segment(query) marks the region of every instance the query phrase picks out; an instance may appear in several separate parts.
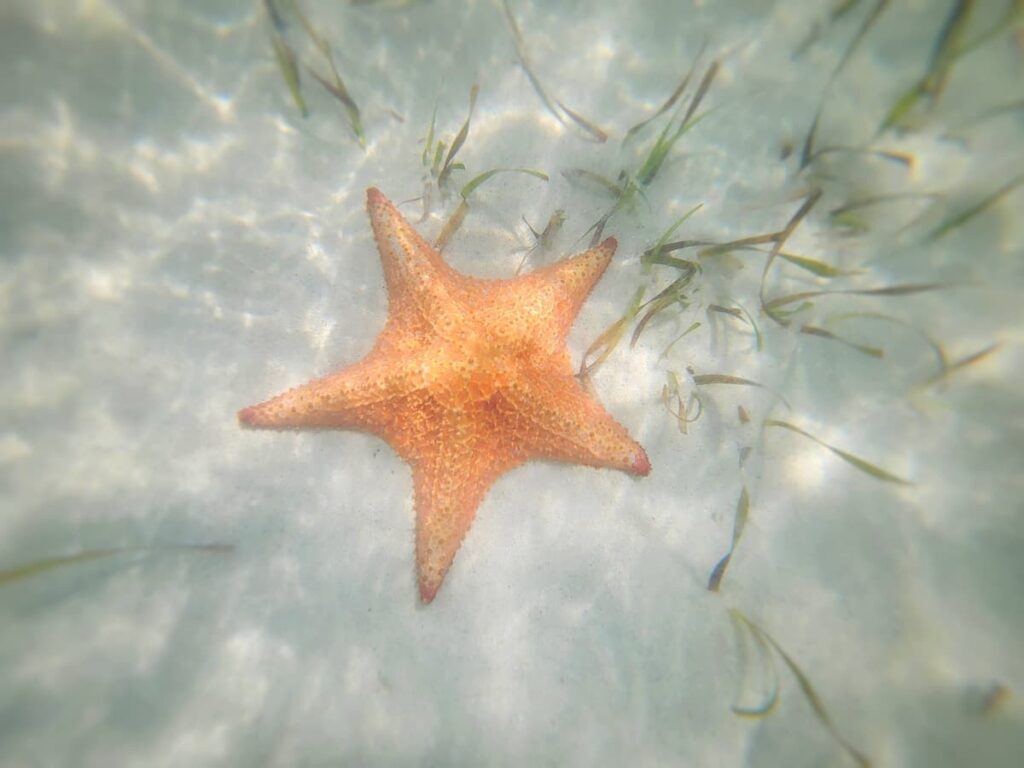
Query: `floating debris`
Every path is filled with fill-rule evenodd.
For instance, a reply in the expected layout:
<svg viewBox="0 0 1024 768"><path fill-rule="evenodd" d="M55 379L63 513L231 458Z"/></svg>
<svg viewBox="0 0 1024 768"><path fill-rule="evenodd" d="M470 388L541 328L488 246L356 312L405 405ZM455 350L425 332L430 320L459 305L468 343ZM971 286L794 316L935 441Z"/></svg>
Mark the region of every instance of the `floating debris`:
<svg viewBox="0 0 1024 768"><path fill-rule="evenodd" d="M925 238L925 242L933 242L943 237L994 205L1024 182L1024 173L1011 180L989 195L966 209L951 216L945 220L938 226Z"/></svg>
<svg viewBox="0 0 1024 768"><path fill-rule="evenodd" d="M616 182L596 173L583 169L572 168L562 171L563 177L575 186L581 187L586 185L604 192L613 198L618 198L625 194L626 188L624 175L620 173L620 181Z"/></svg>
<svg viewBox="0 0 1024 768"><path fill-rule="evenodd" d="M914 168L917 158L912 153L867 146L829 145L818 150L814 154L814 158L819 158L823 155L841 153L869 156L901 165L908 171Z"/></svg>
<svg viewBox="0 0 1024 768"><path fill-rule="evenodd" d="M953 128L948 136L957 136L961 132L978 126L988 121L1002 116L1024 111L1024 100L1016 100L999 104L987 109L982 112L967 119Z"/></svg>
<svg viewBox="0 0 1024 768"><path fill-rule="evenodd" d="M938 375L945 371L948 365L948 358L941 344L915 325L899 318L881 313L869 312L855 312L832 315L827 318L826 324L833 325L859 319L876 320L898 325L910 330L927 343L935 355L937 361Z"/></svg>
<svg viewBox="0 0 1024 768"><path fill-rule="evenodd" d="M493 176L500 173L517 173L529 175L544 181L549 181L548 175L538 170L523 168L496 168L479 174L469 181L460 191L460 195L465 199L478 187Z"/></svg>
<svg viewBox="0 0 1024 768"><path fill-rule="evenodd" d="M446 221L434 242L434 248L439 252L443 251L449 240L460 227L469 211L468 201L463 197L456 208Z"/></svg>
<svg viewBox="0 0 1024 768"><path fill-rule="evenodd" d="M645 264L656 263L667 263L672 266L681 266L685 264L684 269L688 269L697 266L691 262L683 262L679 261L665 262L659 261L662 255L662 251L672 234L688 219L695 213L702 208L703 203L699 203L693 207L674 222L662 235L654 246L644 252L641 258L641 262Z"/></svg>
<svg viewBox="0 0 1024 768"><path fill-rule="evenodd" d="M801 326L800 332L804 334L811 335L830 340L835 341L858 351L865 355L879 359L884 356L884 351L880 348L857 343L839 336L826 329L819 327L805 324Z"/></svg>
<svg viewBox="0 0 1024 768"><path fill-rule="evenodd" d="M336 66L330 44L318 31L302 9L298 0L288 0L287 4L291 12L298 20L304 32L326 63L329 71L329 76L325 76L307 63L305 68L314 79L343 105L353 132L360 146L365 149L366 143L360 110L345 84ZM280 9L273 0L264 0L264 6L272 23L271 40L279 67L293 98L303 117L307 117L309 113L301 88L298 57L285 39L287 24Z"/></svg>
<svg viewBox="0 0 1024 768"><path fill-rule="evenodd" d="M721 581L729 564L749 516L749 495L746 487L744 486L736 506L731 543L727 552L718 562L712 571L707 587L709 591L719 591ZM744 413L741 407L740 414Z"/></svg>
<svg viewBox="0 0 1024 768"><path fill-rule="evenodd" d="M831 74L823 92L809 130L804 142L801 154L800 169L807 167L821 151L814 151L815 138L828 96L835 82L864 38L876 22L878 18L888 5L889 0L878 0L861 25ZM834 11L833 19L844 14L853 7L853 3L844 3L840 6L838 16Z"/></svg>
<svg viewBox="0 0 1024 768"><path fill-rule="evenodd" d="M702 259L717 257L738 250L754 249L754 246L774 243L778 237L780 233L769 233L769 234L750 236L723 243L716 243L705 241L683 241L667 244L663 250L674 250L678 248L699 247L698 257Z"/></svg>
<svg viewBox="0 0 1024 768"><path fill-rule="evenodd" d="M155 554L179 551L222 553L231 552L235 548L231 545L215 543L211 544L181 544L129 547L117 547L88 550L71 555L57 556L40 559L20 566L0 571L0 587L7 586L34 576L71 565L84 563L123 554Z"/></svg>
<svg viewBox="0 0 1024 768"><path fill-rule="evenodd" d="M988 29L969 42L966 38L971 15L977 6L976 0L957 0L940 31L925 75L904 92L895 102L881 123L879 133L889 128L910 128L912 114L922 102L926 102L925 112L932 110L941 97L949 80L952 69L957 60L985 43L1003 31L1012 30L1024 13L1024 4L1018 0L1009 0L1001 17Z"/></svg>
<svg viewBox="0 0 1024 768"><path fill-rule="evenodd" d="M1001 343L994 343L951 363L947 362L943 352L942 357L942 366L939 372L922 383L921 388L932 386L945 380L954 373L977 363L987 358L994 353L1001 347Z"/></svg>
<svg viewBox="0 0 1024 768"><path fill-rule="evenodd" d="M637 196L645 197L645 190L655 179L673 147L678 140L709 113L694 117L720 66L713 61L706 71L682 118L676 124L670 119L654 142L637 171L633 173L622 170L616 182L598 174L580 169L572 169L564 174L572 182L587 181L613 197L614 201L610 209L582 235L591 234L590 245L595 246L600 240L607 224L616 213L625 208L632 208Z"/></svg>
<svg viewBox="0 0 1024 768"><path fill-rule="evenodd" d="M994 681L984 686L973 686L967 689L965 698L968 710L974 714L982 716L992 715L1004 709L1013 695L1010 688L1001 682Z"/></svg>
<svg viewBox="0 0 1024 768"><path fill-rule="evenodd" d="M629 325L639 312L642 306L643 297L646 290L644 286L640 286L636 290L624 314L597 337L585 351L577 377L583 381L587 381L592 373L609 357L621 340ZM590 357L597 355L589 362Z"/></svg>
<svg viewBox="0 0 1024 768"><path fill-rule="evenodd" d="M768 273L774 261L778 256L785 242L822 196L822 189L816 188L810 192L784 228L777 233L769 236L774 245L768 255L762 272L759 290L759 298L762 309L767 315L781 325L786 326L789 320L767 306L765 299L765 287Z"/></svg>
<svg viewBox="0 0 1024 768"><path fill-rule="evenodd" d="M870 230L870 226L867 221L854 213L862 209L893 202L913 200L937 201L941 196L935 193L921 193L907 192L875 195L850 201L831 210L829 214L833 224L839 227L843 227L855 233L862 233Z"/></svg>
<svg viewBox="0 0 1024 768"><path fill-rule="evenodd" d="M353 131L360 146L365 149L366 142L361 120L361 114L357 105L350 95L331 61L331 66L333 81L328 81L315 70L309 68L310 74L330 93L342 103L346 110Z"/></svg>
<svg viewBox="0 0 1024 768"><path fill-rule="evenodd" d="M551 249L554 239L560 231L564 223L567 219L567 215L564 209L556 209L549 218L549 219L543 230L539 233L534 229L524 217L523 221L530 230L535 239L536 246L542 249Z"/></svg>
<svg viewBox="0 0 1024 768"><path fill-rule="evenodd" d="M701 374L693 376L693 380L698 386L714 384L720 384L750 386L760 388L765 388L761 383L748 379L730 375L722 374Z"/></svg>
<svg viewBox="0 0 1024 768"><path fill-rule="evenodd" d="M731 706L732 713L745 718L760 718L772 712L779 700L780 690L780 683L770 646L757 627L753 624L737 609L729 609L729 615L735 629L740 660L740 678L735 702Z"/></svg>
<svg viewBox="0 0 1024 768"><path fill-rule="evenodd" d="M455 159L468 139L473 115L479 92L479 84L473 84L470 90L467 116L449 146L443 139L437 139L435 145L437 110L435 105L420 160L427 170L424 180L423 205L423 218L429 215L432 207L432 193L435 188L443 194L449 185L452 173L457 170L465 170L465 165ZM506 173L526 174L545 181L549 180L548 175L540 171L526 168L496 168L479 173L463 185L459 193L461 199L457 207L447 219L433 246L439 251L443 250L449 240L460 227L469 211L469 197L483 184L497 174Z"/></svg>
<svg viewBox="0 0 1024 768"><path fill-rule="evenodd" d="M523 216L522 219L534 237L534 245L526 250L519 264L514 273L519 275L531 255L538 251L547 252L553 247L554 241L567 219L567 215L563 209L556 209L549 218L547 223L542 231L538 233Z"/></svg>
<svg viewBox="0 0 1024 768"><path fill-rule="evenodd" d="M667 374L667 384L663 385L661 400L667 411L676 420L679 430L683 434L688 434L688 424L696 421L703 412L703 404L699 397L696 393L692 393L688 399L684 398L679 378L675 372L670 370ZM697 413L691 417L688 412L696 402L698 408ZM675 410L672 409L673 401L675 401Z"/></svg>
<svg viewBox="0 0 1024 768"><path fill-rule="evenodd" d="M759 670L768 674L767 690L759 704L751 705L733 704L732 709L736 715L751 718L761 718L771 713L779 698L780 685L772 651L781 659L794 677L817 718L837 744L862 768L870 768L871 760L840 733L809 678L773 637L738 610L730 607L729 614L737 633L737 640L741 655L741 679L745 680ZM760 664L752 664L751 646L755 651Z"/></svg>
<svg viewBox="0 0 1024 768"><path fill-rule="evenodd" d="M707 313L712 313L723 314L741 320L749 324L755 335L755 348L759 353L763 348L763 338L758 325L748 311L741 305L734 307L726 307L715 304L711 304L707 306Z"/></svg>
<svg viewBox="0 0 1024 768"><path fill-rule="evenodd" d="M906 486L910 486L914 484L853 454L829 444L800 428L788 422L768 418L765 422L765 427L776 427L785 429L801 435L827 449L840 458L861 471L881 481Z"/></svg>
<svg viewBox="0 0 1024 768"><path fill-rule="evenodd" d="M439 156L443 151L440 146L435 152L434 142L437 112L437 105L435 101L430 124L424 142L423 151L421 157L422 164L426 167L431 169L438 168L441 161ZM432 163L430 155L433 151L435 158Z"/></svg>
<svg viewBox="0 0 1024 768"><path fill-rule="evenodd" d="M360 109L350 94L336 67L330 45L326 39L316 31L306 14L302 11L298 0L291 0L291 5L301 24L308 36L327 63L331 74L331 80L326 79L315 70L307 65L307 69L314 78L330 93L341 102L345 109L354 134L360 146L365 150L366 144L363 128Z"/></svg>
<svg viewBox="0 0 1024 768"><path fill-rule="evenodd" d="M531 84L548 110L563 126L570 127L575 126L583 137L598 143L604 143L608 137L605 131L576 111L571 109L558 99L549 95L530 65L526 51L525 42L520 29L511 11L508 0L503 0L503 7L510 30L518 59Z"/></svg>
<svg viewBox="0 0 1024 768"><path fill-rule="evenodd" d="M479 174L464 185L460 192L461 199L458 206L446 222L434 243L434 247L439 251L443 249L452 235L458 230L469 211L469 197L478 187L497 174L502 173L519 173L529 175L547 182L550 178L542 172L536 170L523 168L499 168L489 170Z"/></svg>
<svg viewBox="0 0 1024 768"><path fill-rule="evenodd" d="M666 357L676 343L691 333L701 327L701 322L695 321L684 331L674 339L669 344L663 351L660 356L662 358Z"/></svg>
<svg viewBox="0 0 1024 768"><path fill-rule="evenodd" d="M839 269L831 265L819 260L791 253L780 251L777 255L777 257L817 276L825 278L832 278L842 276L847 276L856 273Z"/></svg>
<svg viewBox="0 0 1024 768"><path fill-rule="evenodd" d="M556 103L564 112L568 116L591 137L598 143L604 143L608 139L607 135L602 129L579 113L571 109L560 100L556 100Z"/></svg>
<svg viewBox="0 0 1024 768"><path fill-rule="evenodd" d="M275 31L284 34L287 29L287 25L279 10L276 6L274 0L264 0L264 8L268 16Z"/></svg>
<svg viewBox="0 0 1024 768"><path fill-rule="evenodd" d="M443 189L452 171L463 166L454 165L454 159L468 137L472 116L479 91L479 86L474 84L470 91L468 112L466 118L459 131L454 138L436 178L438 187ZM439 141L438 150L442 150L443 146Z"/></svg>
<svg viewBox="0 0 1024 768"><path fill-rule="evenodd" d="M926 98L932 107L941 96L949 77L952 66L964 49L963 42L970 16L975 6L975 0L957 0L941 30L930 61L927 73L897 99L879 128L880 132L895 126L905 127L908 114L922 98Z"/></svg>
<svg viewBox="0 0 1024 768"><path fill-rule="evenodd" d="M879 288L859 289L826 289L801 292L776 298L764 304L764 310L769 316L780 307L810 298L816 298L839 295L882 296L901 296L943 289L949 286L936 283L924 283L922 284L906 284Z"/></svg>
<svg viewBox="0 0 1024 768"><path fill-rule="evenodd" d="M466 169L463 163L455 161L456 155L463 146L469 134L471 120L480 87L475 83L470 90L467 116L449 148L443 139L435 140L437 109L435 104L421 157L422 163L427 170L424 180L423 211L420 221L427 217L432 209L432 200L434 188L445 195L449 180L453 171Z"/></svg>
<svg viewBox="0 0 1024 768"><path fill-rule="evenodd" d="M277 63L294 102L303 118L308 117L309 112L301 90L300 76L296 55L285 39L284 35L287 27L279 11L271 0L264 0L264 6L271 21L272 27L270 34L273 49Z"/></svg>
<svg viewBox="0 0 1024 768"><path fill-rule="evenodd" d="M857 5L861 0L840 0L830 13L824 24L815 22L810 32L801 44L799 44L793 53L794 58L798 58L804 54L806 50L816 43L825 29L838 21Z"/></svg>
<svg viewBox="0 0 1024 768"><path fill-rule="evenodd" d="M707 312L715 312L729 315L738 319L745 319L743 312L738 308L728 307L712 304L707 307Z"/></svg>
<svg viewBox="0 0 1024 768"><path fill-rule="evenodd" d="M689 267L669 285L653 298L640 307L648 309L637 324L630 341L630 348L634 347L646 326L655 316L669 307L677 304L684 308L689 305L688 296L686 292L693 277L700 272L699 265L689 262Z"/></svg>
<svg viewBox="0 0 1024 768"><path fill-rule="evenodd" d="M772 392L787 409L791 407L789 403L781 393L766 386L756 381L736 376L724 374L695 374L692 376L694 383L698 386L720 385L741 386L745 386L763 389Z"/></svg>
<svg viewBox="0 0 1024 768"><path fill-rule="evenodd" d="M683 117L673 132L671 120L667 124L655 142L636 175L637 182L642 186L647 186L654 180L675 143L689 130L709 113L705 113L691 120L711 85L719 69L719 65L716 60L708 68Z"/></svg>
<svg viewBox="0 0 1024 768"><path fill-rule="evenodd" d="M692 77L694 70L692 66L672 94L653 115L632 126L627 132L623 139L623 144L627 143L633 136L659 117L671 109L685 91Z"/></svg>

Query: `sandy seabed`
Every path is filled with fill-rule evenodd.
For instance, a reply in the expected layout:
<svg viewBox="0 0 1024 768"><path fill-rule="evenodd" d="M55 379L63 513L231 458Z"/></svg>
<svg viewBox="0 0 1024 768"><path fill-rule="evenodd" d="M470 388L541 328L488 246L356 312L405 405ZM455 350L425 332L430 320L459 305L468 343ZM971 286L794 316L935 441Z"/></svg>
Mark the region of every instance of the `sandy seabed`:
<svg viewBox="0 0 1024 768"><path fill-rule="evenodd" d="M1022 453L1022 218L1021 33L989 2L955 28L971 46L896 126L882 127L894 104L928 73L955 3L892 3L867 25L876 3L863 0L832 21L828 2L510 2L531 70L549 93L610 137L602 144L563 111L557 121L526 76L500 2L302 3L360 109L367 147L354 140L347 111L307 70L330 77L321 54L285 0L277 33L260 2L13 2L0 13L0 656L0 765L842 765L861 753L878 765L1011 765L1024 748ZM599 397L646 447L654 470L644 481L578 467L534 463L508 474L491 490L434 604L416 602L410 472L382 442L353 433L252 433L237 428L237 409L360 358L385 320L386 295L362 200L372 184L398 202L424 193L423 141L436 108L436 136L449 145L465 119L471 85L481 88L458 169L417 227L430 239L440 232L465 182L489 168L530 167L549 176L497 175L478 188L444 255L461 272L510 277L548 219L561 208L567 221L528 261L537 266L586 246L588 228L615 204L610 192L577 172L636 179L662 129L676 125L711 62L719 66L697 114L656 173L605 225L621 242L615 262L582 312L569 342L575 359L627 310L639 286L650 300L682 274L680 265L645 266L641 257L684 214L701 205L669 239L720 242L782 230L815 189L823 193L785 243L765 277L768 246L722 254L670 251L701 269L630 345L638 316L592 380ZM783 325L765 314L762 301L813 291L857 291L940 284L922 292L818 295ZM273 35L296 56L308 117L301 117L274 58ZM629 128L656 113L692 66L695 72L683 99L624 143ZM747 520L716 592L706 586L729 547L743 496ZM813 684L833 731L817 715L786 658ZM738 717L731 708L764 706L777 683L778 703L765 717ZM805 139L818 114L811 162L801 168ZM698 383L719 374L764 385ZM911 483L886 482L849 456ZM679 399L696 420L679 430ZM402 208L419 220L421 201Z"/></svg>

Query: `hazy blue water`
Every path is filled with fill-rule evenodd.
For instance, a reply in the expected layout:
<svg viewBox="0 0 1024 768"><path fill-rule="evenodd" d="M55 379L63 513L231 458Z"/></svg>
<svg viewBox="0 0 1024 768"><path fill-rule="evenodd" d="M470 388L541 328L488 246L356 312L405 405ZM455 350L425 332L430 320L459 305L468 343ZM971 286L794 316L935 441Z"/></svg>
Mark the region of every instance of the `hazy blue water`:
<svg viewBox="0 0 1024 768"><path fill-rule="evenodd" d="M0 10L0 524L0 571L60 555L148 546L0 583L0 765L526 765L840 765L847 761L778 655L779 705L764 719L737 718L729 706L757 703L771 690L771 662L758 657L744 670L730 608L768 632L808 676L841 736L880 765L1011 765L1024 748L1020 698L1024 688L1022 578L1021 193L1016 187L952 231L938 228L1018 179L1022 163L1019 23L958 57L938 98L904 130L879 130L889 109L927 70L951 2L892 3L835 77L844 52L875 4L864 0L828 25L829 3L511 2L534 70L551 93L610 134L598 145L551 117L522 70L499 3L438 0L401 7L304 2L364 116L367 150L357 146L341 106L302 70L309 117L300 117L274 61L264 6L247 2L15 2ZM685 212L702 205L673 237L720 242L781 229L814 188L824 194L784 249L844 271L829 279L777 260L764 283L764 300L806 291L943 283L945 289L900 296L827 295L781 327L760 310L764 251L705 257L683 305L666 308L630 348L628 336L593 379L597 395L647 448L654 472L642 481L576 467L531 464L494 485L434 605L415 603L410 473L382 442L356 434L260 434L237 429L237 409L359 358L383 323L387 304L362 200L371 184L399 202L423 193L422 141L436 105L437 133L449 143L464 119L471 84L481 89L453 192L416 226L433 238L456 205L459 185L491 167L529 167L551 177L497 176L473 193L470 213L444 255L470 274L510 277L537 230L560 208L569 216L549 253L533 253L533 266L583 247L587 229L612 203L601 191L569 182L562 171L637 172L669 113L625 146L625 131L657 110L696 59L695 82L713 60L721 66L701 108L708 115L679 141L652 184L605 227L621 242L615 262L582 313L569 343L575 360L625 310L638 285L652 298L679 274L670 267L644 268L639 257ZM670 374L702 399L701 417L683 435L660 399ZM782 420L913 483L884 483L768 419ZM705 586L730 543L738 497L747 489L750 516L717 594ZM1003 3L980 4L965 31L968 46L999 23ZM937 382L936 343L952 364L997 343L995 353ZM285 37L303 61L326 71L293 15ZM820 106L815 163L800 169L801 146ZM696 385L690 374L740 376L765 386ZM878 359L813 330L819 328L884 354ZM708 307L743 308L752 323ZM173 549L217 543L230 550Z"/></svg>

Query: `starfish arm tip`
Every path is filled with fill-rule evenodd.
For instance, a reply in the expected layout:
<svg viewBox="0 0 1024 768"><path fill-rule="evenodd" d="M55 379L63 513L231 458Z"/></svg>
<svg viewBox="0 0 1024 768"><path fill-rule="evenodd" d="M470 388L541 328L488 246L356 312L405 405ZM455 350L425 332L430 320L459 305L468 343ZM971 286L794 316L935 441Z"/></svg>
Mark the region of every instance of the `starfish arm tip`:
<svg viewBox="0 0 1024 768"><path fill-rule="evenodd" d="M617 238L613 236L610 236L599 244L598 248L602 249L606 249L613 253L617 250L618 243Z"/></svg>
<svg viewBox="0 0 1024 768"><path fill-rule="evenodd" d="M366 191L367 199L368 203L378 203L386 200L386 198L378 188L374 187L369 187Z"/></svg>
<svg viewBox="0 0 1024 768"><path fill-rule="evenodd" d="M428 584L421 580L419 586L420 597L423 604L430 604L434 599L440 585L432 585Z"/></svg>
<svg viewBox="0 0 1024 768"><path fill-rule="evenodd" d="M242 428L257 429L282 429L291 426L286 419L282 419L280 412L275 409L273 401L269 401L247 407L237 412L237 421Z"/></svg>
<svg viewBox="0 0 1024 768"><path fill-rule="evenodd" d="M258 422L258 408L255 406L249 406L237 412L237 416L238 422L241 426L246 427L256 426Z"/></svg>
<svg viewBox="0 0 1024 768"><path fill-rule="evenodd" d="M651 472L651 467L649 459L645 451L641 446L637 446L637 454L630 468L631 473L643 477L647 476Z"/></svg>

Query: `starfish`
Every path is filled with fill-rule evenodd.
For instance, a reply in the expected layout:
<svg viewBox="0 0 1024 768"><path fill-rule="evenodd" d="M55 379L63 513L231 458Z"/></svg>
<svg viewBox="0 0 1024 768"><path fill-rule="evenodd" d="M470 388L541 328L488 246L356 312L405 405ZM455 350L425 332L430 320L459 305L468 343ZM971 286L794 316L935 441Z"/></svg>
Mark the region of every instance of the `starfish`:
<svg viewBox="0 0 1024 768"><path fill-rule="evenodd" d="M366 431L384 439L413 470L416 515L416 558L420 597L426 604L433 600L489 487L505 472L531 459L553 460L646 475L651 471L647 453L575 378L565 339L584 301L609 264L618 244L611 236L592 249L515 279L483 280L460 274L447 265L378 189L367 190L367 209L383 266L388 296L388 319L371 352L360 362L238 412L239 423L248 427L278 429L324 428Z"/></svg>

